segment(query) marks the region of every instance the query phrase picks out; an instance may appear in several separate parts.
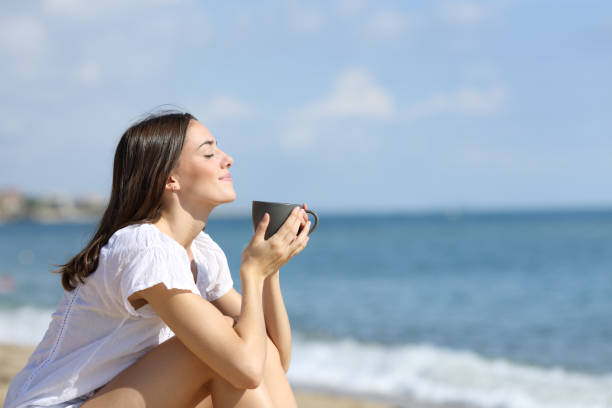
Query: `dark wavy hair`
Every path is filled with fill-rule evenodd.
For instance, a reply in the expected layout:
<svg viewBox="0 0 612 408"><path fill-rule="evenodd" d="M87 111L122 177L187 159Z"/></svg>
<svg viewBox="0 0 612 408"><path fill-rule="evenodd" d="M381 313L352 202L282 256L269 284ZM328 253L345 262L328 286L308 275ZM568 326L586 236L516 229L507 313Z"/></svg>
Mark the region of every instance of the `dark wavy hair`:
<svg viewBox="0 0 612 408"><path fill-rule="evenodd" d="M56 271L62 275L62 285L68 291L74 290L78 284L84 284L86 278L95 271L98 265L100 250L117 230L129 225L141 222L148 222L157 219L161 208L161 201L167 179L171 171L177 164L184 142L190 120L197 120L193 115L184 112L164 110L156 112L133 124L124 132L117 146L114 158L112 189L108 205L93 237L84 249Z"/></svg>

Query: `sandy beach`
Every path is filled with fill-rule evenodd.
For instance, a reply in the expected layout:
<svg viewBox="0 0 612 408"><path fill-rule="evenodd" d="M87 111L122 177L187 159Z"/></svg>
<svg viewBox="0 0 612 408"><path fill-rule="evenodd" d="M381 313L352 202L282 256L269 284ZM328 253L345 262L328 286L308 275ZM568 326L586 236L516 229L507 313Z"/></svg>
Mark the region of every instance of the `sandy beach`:
<svg viewBox="0 0 612 408"><path fill-rule="evenodd" d="M337 408L390 408L396 406L375 401L365 400L360 400L353 398L319 392L307 391L296 391L296 397L301 408L320 408L324 407ZM12 378L25 364L33 348L28 347L9 345L0 345L0 405L3 405L9 384Z"/></svg>

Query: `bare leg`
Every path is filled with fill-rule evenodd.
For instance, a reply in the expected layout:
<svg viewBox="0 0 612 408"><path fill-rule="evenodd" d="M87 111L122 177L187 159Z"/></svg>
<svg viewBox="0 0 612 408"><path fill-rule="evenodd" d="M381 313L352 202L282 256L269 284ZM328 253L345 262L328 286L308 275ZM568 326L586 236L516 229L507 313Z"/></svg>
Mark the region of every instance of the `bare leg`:
<svg viewBox="0 0 612 408"><path fill-rule="evenodd" d="M214 381L211 383L212 397L212 403L214 408L236 407L267 408L275 408L269 396L268 391L263 382L257 389L237 390L232 385L225 381Z"/></svg>
<svg viewBox="0 0 612 408"><path fill-rule="evenodd" d="M223 381L213 381L211 386L212 392L212 401L214 407L239 406L243 403L247 406L260 408L297 408L297 403L285 373L282 367L278 350L272 341L268 337L267 344L266 365L262 384L257 389L246 392L233 389L231 385Z"/></svg>
<svg viewBox="0 0 612 408"><path fill-rule="evenodd" d="M207 407L211 392L214 408L274 408L264 380L257 389L239 390L234 388L202 362L182 344L178 338L174 337L150 351L114 378L83 405L83 408L96 408L107 407L120 408L145 407L149 408L184 407L192 408L200 403Z"/></svg>
<svg viewBox="0 0 612 408"><path fill-rule="evenodd" d="M264 375L264 382L274 406L280 408L298 408L296 400L280 360L280 356L278 350L272 341L268 337L268 345L266 357L266 365Z"/></svg>
<svg viewBox="0 0 612 408"><path fill-rule="evenodd" d="M210 392L207 396L202 395L203 399L199 397L199 402L193 406L195 407L193 408L213 408L211 394L210 396ZM194 401L198 401L198 397L197 396L194 400ZM207 386L206 389L208 388Z"/></svg>

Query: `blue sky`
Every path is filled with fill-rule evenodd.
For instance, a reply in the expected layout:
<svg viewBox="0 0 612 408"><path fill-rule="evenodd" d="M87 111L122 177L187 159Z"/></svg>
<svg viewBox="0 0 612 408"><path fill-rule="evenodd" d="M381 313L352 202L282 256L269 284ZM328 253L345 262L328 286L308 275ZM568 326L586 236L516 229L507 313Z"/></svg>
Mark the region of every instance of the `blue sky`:
<svg viewBox="0 0 612 408"><path fill-rule="evenodd" d="M175 104L195 114L214 133L222 148L234 157L233 177L239 198L227 208L239 211L247 209L251 200L307 202L314 208L334 211L597 206L612 205L612 78L612 4L601 1L428 1L424 2L360 1L263 2L113 1L86 3L73 0L47 0L39 2L3 2L0 6L0 188L12 186L33 194L107 195L110 190L112 158L120 135L133 120L161 104Z"/></svg>

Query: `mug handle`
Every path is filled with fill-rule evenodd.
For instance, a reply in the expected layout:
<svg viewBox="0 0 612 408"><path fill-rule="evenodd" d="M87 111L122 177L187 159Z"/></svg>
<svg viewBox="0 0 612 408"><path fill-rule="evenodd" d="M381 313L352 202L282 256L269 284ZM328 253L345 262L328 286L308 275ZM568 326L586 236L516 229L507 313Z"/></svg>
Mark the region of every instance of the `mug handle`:
<svg viewBox="0 0 612 408"><path fill-rule="evenodd" d="M305 212L313 215L315 221L313 226L311 227L309 232L308 233L309 236L317 227L318 223L318 218L317 214L313 211L309 209L304 211L307 211Z"/></svg>

